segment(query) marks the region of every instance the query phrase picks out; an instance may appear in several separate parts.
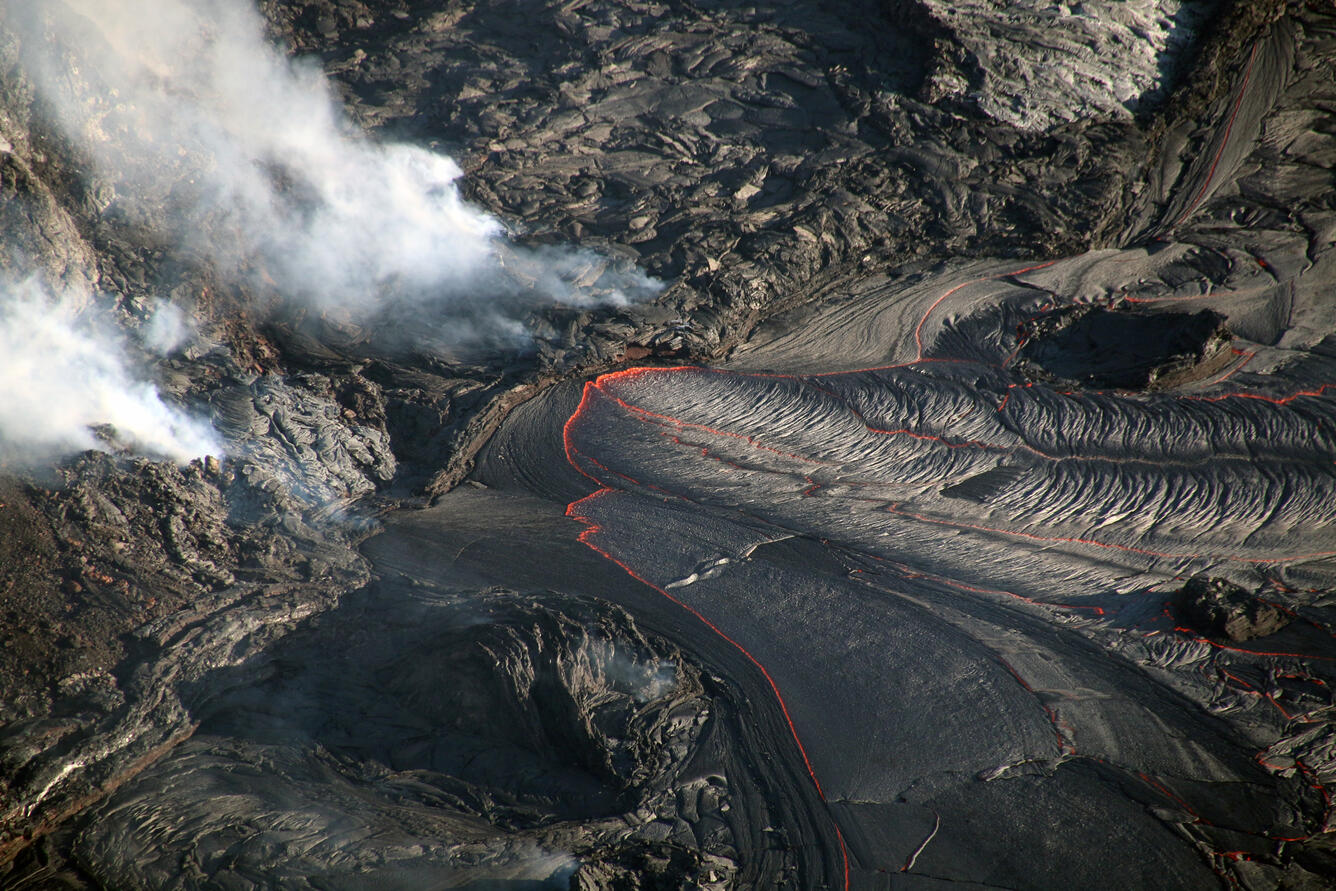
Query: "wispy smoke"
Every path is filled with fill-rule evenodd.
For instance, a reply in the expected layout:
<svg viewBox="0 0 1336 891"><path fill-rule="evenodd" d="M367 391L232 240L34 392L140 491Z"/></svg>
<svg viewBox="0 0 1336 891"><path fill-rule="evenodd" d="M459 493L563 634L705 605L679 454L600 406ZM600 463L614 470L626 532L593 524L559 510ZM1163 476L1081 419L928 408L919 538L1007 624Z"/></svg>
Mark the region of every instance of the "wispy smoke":
<svg viewBox="0 0 1336 891"><path fill-rule="evenodd" d="M461 171L451 159L415 146L370 142L342 117L323 74L313 65L291 61L264 40L260 15L242 0L2 0L23 37L24 65L60 128L91 161L103 187L115 192L108 209L136 220L155 221L229 274L246 274L302 305L362 322L389 309L420 311L451 329L426 333L428 342L493 342L514 334L526 312L543 303L617 303L652 296L658 285L635 270L615 269L586 252L534 253L509 245L499 221L462 201L455 183Z"/></svg>
<svg viewBox="0 0 1336 891"><path fill-rule="evenodd" d="M140 332L143 346L159 356L167 356L185 344L194 333L192 322L181 309L174 304L163 302L158 305Z"/></svg>
<svg viewBox="0 0 1336 891"><path fill-rule="evenodd" d="M642 659L613 641L595 638L589 644L591 663L602 671L604 678L613 689L629 695L638 703L645 703L661 698L677 688L677 666L671 659Z"/></svg>
<svg viewBox="0 0 1336 891"><path fill-rule="evenodd" d="M0 358L0 453L6 462L24 463L59 454L117 444L181 461L223 451L209 426L164 402L153 384L132 371L125 344L114 327L71 297L54 298L33 279L23 283L0 285Z"/></svg>

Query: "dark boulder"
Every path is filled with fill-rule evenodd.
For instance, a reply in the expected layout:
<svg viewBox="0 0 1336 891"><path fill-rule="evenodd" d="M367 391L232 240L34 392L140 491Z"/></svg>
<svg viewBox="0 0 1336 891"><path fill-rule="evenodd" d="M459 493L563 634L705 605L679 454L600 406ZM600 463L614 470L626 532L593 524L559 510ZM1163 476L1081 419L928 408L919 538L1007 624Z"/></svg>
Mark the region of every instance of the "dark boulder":
<svg viewBox="0 0 1336 891"><path fill-rule="evenodd" d="M1196 577L1189 580L1177 594L1178 615L1186 623L1205 634L1240 641L1267 636L1285 627L1291 620L1290 616L1274 606L1258 599L1240 586L1219 578Z"/></svg>

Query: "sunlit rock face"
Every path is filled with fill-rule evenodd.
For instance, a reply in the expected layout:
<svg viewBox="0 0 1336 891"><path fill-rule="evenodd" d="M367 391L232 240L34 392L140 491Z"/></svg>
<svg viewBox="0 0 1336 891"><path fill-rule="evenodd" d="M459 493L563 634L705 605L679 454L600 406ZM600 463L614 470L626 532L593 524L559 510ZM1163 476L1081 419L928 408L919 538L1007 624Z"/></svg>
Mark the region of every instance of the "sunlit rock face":
<svg viewBox="0 0 1336 891"><path fill-rule="evenodd" d="M1154 108L1165 96L1184 57L1191 52L1197 33L1221 4L1216 0L1080 0L1076 2L969 0L953 3L923 0L929 15L943 24L959 48L957 66L941 66L932 73L928 87L933 97L971 97L988 115L1026 130L1045 130L1062 123L1097 118L1122 119Z"/></svg>

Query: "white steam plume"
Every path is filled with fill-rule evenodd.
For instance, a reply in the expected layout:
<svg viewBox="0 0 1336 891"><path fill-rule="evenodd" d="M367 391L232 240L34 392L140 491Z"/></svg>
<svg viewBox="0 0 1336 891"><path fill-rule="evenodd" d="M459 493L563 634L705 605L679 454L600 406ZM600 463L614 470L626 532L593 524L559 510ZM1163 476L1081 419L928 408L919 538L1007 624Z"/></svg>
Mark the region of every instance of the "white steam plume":
<svg viewBox="0 0 1336 891"><path fill-rule="evenodd" d="M653 295L659 284L636 271L588 271L594 255L571 250L554 263L549 252L528 252L508 244L498 221L461 200L455 184L461 170L446 156L408 145L374 143L358 133L337 108L324 75L315 66L289 60L264 40L260 15L244 0L0 0L23 37L24 67L65 134L90 158L102 183L115 192L110 206L133 218L155 220L229 273L247 271L304 305L362 320L388 308L426 309L457 324L459 340L498 340L512 336L524 314L540 303L618 303ZM451 333L436 331L425 339L449 342Z"/></svg>
<svg viewBox="0 0 1336 891"><path fill-rule="evenodd" d="M100 321L90 312L79 312L79 302L69 297L55 299L33 279L19 284L0 285L0 357L0 455L6 463L40 462L54 455L108 446L94 431L107 425L117 442L179 461L223 452L210 426L163 402L155 386L132 371L124 344L110 322Z"/></svg>

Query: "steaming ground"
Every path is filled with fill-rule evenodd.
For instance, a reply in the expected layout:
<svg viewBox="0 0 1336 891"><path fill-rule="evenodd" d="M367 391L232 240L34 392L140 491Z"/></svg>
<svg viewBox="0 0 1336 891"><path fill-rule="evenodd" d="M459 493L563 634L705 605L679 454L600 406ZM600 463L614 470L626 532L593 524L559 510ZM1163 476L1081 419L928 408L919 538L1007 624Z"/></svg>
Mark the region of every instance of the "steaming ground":
<svg viewBox="0 0 1336 891"><path fill-rule="evenodd" d="M119 443L156 456L184 462L200 456L223 454L223 445L206 421L164 401L154 384L137 373L125 341L110 318L99 318L99 309L72 295L55 298L33 279L20 284L0 285L0 350L6 358L0 369L0 385L7 395L0 409L0 435L6 460L14 464L46 464L54 457ZM172 338L170 316L161 316L147 338L164 347ZM99 442L96 431L104 427L109 442Z"/></svg>
<svg viewBox="0 0 1336 891"><path fill-rule="evenodd" d="M147 227L180 263L209 262L215 274L259 286L273 304L261 310L338 326L365 326L382 352L418 351L447 356L532 349L525 318L539 306L620 306L652 297L662 285L633 267L578 248L515 246L498 219L463 202L456 183L462 172L451 158L415 145L373 142L342 117L323 73L311 64L290 60L264 38L262 18L248 5L157 0L148 14L142 2L8 3L4 19L17 38L17 61L30 78L35 97L88 170L82 187L102 218L133 227ZM0 292L0 339L11 358L3 378L16 392L0 419L11 462L39 465L79 450L120 446L181 461L246 449L246 435L226 446L205 420L162 400L148 362L131 360L109 322L74 319L91 298L77 287L60 299L43 292L67 276L96 280L92 262L52 277L17 250L10 261L28 280ZM165 338L181 344L170 320L184 311L164 298L144 333L149 350Z"/></svg>
<svg viewBox="0 0 1336 891"><path fill-rule="evenodd" d="M250 4L157 0L148 6L132 0L63 0L49 4L9 3L6 16L19 38L21 63L64 136L93 169L87 188L100 213L140 225L149 221L176 252L204 258L225 275L270 287L289 312L302 308L356 322L417 325L413 337L386 337L395 348L524 347L524 315L555 301L575 306L620 305L654 296L660 285L639 271L572 248L527 249L510 244L500 221L461 200L457 184L462 171L450 157L415 145L371 141L345 119L322 72L311 61L292 61L263 37L264 22Z"/></svg>
<svg viewBox="0 0 1336 891"><path fill-rule="evenodd" d="M158 18L127 17L128 4L7 5L1 46L0 169L12 184L4 262L99 297L135 335L97 340L100 356L164 422L56 464L57 481L0 478L0 870L15 887L931 887L1322 887L1333 879L1336 411L1331 11L1315 4L691 4L386 5L350 0L265 2L264 26L331 74L270 51L249 8L163 2ZM151 460L122 447L189 438L171 406L196 406L229 451L221 461ZM580 241L591 253L515 245L497 219L537 243ZM184 154L160 151L160 129L197 133ZM70 386L68 430L88 425ZM83 343L73 322L43 344ZM648 298L637 267L670 284ZM517 356L509 338L521 329L536 348ZM13 346L51 317L16 324Z"/></svg>

